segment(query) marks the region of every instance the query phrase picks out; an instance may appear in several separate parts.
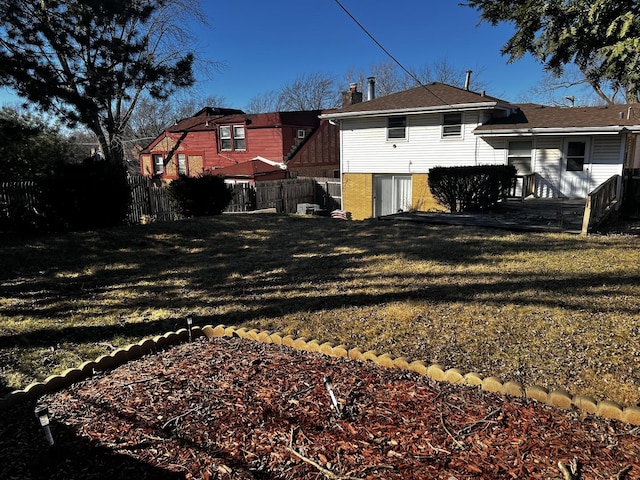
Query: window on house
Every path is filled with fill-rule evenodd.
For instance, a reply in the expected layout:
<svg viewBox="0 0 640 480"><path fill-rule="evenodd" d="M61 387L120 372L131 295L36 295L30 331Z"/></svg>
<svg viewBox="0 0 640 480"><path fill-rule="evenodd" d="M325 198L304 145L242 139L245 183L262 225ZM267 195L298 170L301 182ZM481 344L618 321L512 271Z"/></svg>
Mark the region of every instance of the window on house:
<svg viewBox="0 0 640 480"><path fill-rule="evenodd" d="M154 174L160 174L164 173L164 159L162 154L153 154L153 162Z"/></svg>
<svg viewBox="0 0 640 480"><path fill-rule="evenodd" d="M220 142L220 150L231 150L231 126L220 126L219 132Z"/></svg>
<svg viewBox="0 0 640 480"><path fill-rule="evenodd" d="M407 121L405 116L397 116L395 117L389 117L387 120L387 139L406 139L406 131Z"/></svg>
<svg viewBox="0 0 640 480"><path fill-rule="evenodd" d="M245 129L243 125L235 126L226 125L228 126L220 126L219 132L220 142L220 150L245 150Z"/></svg>
<svg viewBox="0 0 640 480"><path fill-rule="evenodd" d="M582 141L569 141L567 148L567 164L566 171L583 171L584 167L586 152L586 142Z"/></svg>
<svg viewBox="0 0 640 480"><path fill-rule="evenodd" d="M453 138L462 136L462 113L446 113L443 115L442 138Z"/></svg>
<svg viewBox="0 0 640 480"><path fill-rule="evenodd" d="M532 141L509 141L508 158L508 164L516 167L517 174L522 175L528 174L532 172Z"/></svg>
<svg viewBox="0 0 640 480"><path fill-rule="evenodd" d="M245 131L244 126L233 126L234 144L234 150L245 150Z"/></svg>
<svg viewBox="0 0 640 480"><path fill-rule="evenodd" d="M187 169L186 154L185 154L179 153L181 154L177 154L178 170L179 175L187 175Z"/></svg>

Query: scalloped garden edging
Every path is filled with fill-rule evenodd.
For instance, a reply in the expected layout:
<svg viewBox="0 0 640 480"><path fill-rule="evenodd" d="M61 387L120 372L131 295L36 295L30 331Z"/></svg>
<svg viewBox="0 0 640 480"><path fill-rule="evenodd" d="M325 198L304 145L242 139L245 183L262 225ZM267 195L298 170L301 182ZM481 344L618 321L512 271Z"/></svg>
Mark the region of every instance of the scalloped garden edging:
<svg viewBox="0 0 640 480"><path fill-rule="evenodd" d="M455 368L444 369L441 365L434 364L427 366L420 360L410 361L403 357L395 357L386 353L379 354L374 351L368 351L313 339L309 340L303 337L297 338L277 332L273 333L262 330L230 327L223 325L213 326L209 325L202 327L192 327L191 337L195 339L204 336L208 338L237 336L242 338L260 342L278 344L305 351L321 353L330 356L365 361L370 361L387 368L399 368L427 376L435 381L479 387L484 391L534 400L561 409L576 409L601 417L640 426L640 406L623 406L616 402L607 400L597 401L590 396L582 395L572 396L564 390L549 391L545 388L537 385L526 387L519 382L509 381L503 382L498 378L491 376L484 378L476 372L465 373ZM144 339L137 343L116 350L95 360L82 363L79 367L69 369L58 375L52 375L41 382L34 382L23 389L13 391L0 400L0 409L9 407L20 401L36 399L44 394L57 392L84 378L90 377L96 371L106 371L148 354L188 340L190 335L187 329L181 329L175 332L171 332L151 338Z"/></svg>

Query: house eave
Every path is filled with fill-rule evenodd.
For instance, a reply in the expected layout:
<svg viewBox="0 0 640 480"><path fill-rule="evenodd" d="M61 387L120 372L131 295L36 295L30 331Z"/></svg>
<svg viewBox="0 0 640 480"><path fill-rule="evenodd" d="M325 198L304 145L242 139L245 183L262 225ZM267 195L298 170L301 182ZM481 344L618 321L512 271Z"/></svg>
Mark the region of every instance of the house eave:
<svg viewBox="0 0 640 480"><path fill-rule="evenodd" d="M507 129L503 128L474 130L474 134L480 137L497 137L520 136L546 136L569 135L575 136L600 134L598 135L615 135L629 131L633 132L637 132L640 127L636 126L632 127L622 126L609 126L607 127L562 127L528 128L515 129L511 128Z"/></svg>
<svg viewBox="0 0 640 480"><path fill-rule="evenodd" d="M414 115L428 113L458 112L461 111L474 111L501 108L506 110L508 107L497 102L483 102L481 103L458 104L452 105L443 105L428 107L422 107L365 111L343 112L324 114L319 116L320 119L337 120L351 118L357 118L376 117L394 115Z"/></svg>

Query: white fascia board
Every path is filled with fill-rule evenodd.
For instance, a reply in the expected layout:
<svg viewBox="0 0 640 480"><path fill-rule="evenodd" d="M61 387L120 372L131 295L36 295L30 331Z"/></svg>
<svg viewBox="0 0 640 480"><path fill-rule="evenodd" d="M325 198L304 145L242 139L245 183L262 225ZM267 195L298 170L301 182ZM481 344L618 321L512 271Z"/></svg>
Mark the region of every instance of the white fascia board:
<svg viewBox="0 0 640 480"><path fill-rule="evenodd" d="M273 161L261 156L257 156L251 159L252 160L257 160L272 166L276 166L283 170L286 170L287 168L286 164L279 162Z"/></svg>
<svg viewBox="0 0 640 480"><path fill-rule="evenodd" d="M611 126L609 127L581 127L573 128L569 127L557 128L541 128L519 129L503 129L481 130L474 130L474 134L481 137L503 136L530 136L571 135L579 136L580 135L592 135L596 134L605 135L613 135L621 133L631 129L629 127L617 126Z"/></svg>
<svg viewBox="0 0 640 480"><path fill-rule="evenodd" d="M485 102L481 103L462 104L450 105L445 105L429 107L419 107L413 108L393 109L370 111L332 113L320 115L320 119L336 119L355 118L374 117L394 115L413 115L425 113L460 112L461 111L471 111L493 109L498 106L498 102Z"/></svg>

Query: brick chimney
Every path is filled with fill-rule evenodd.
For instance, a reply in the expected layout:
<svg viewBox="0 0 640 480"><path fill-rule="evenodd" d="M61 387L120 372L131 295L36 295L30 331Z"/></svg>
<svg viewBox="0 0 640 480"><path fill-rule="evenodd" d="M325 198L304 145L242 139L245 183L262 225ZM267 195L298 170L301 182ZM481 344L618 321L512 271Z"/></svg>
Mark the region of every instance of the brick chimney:
<svg viewBox="0 0 640 480"><path fill-rule="evenodd" d="M344 107L362 102L363 98L362 92L357 92L357 83L350 83L348 91L342 93L342 106Z"/></svg>

